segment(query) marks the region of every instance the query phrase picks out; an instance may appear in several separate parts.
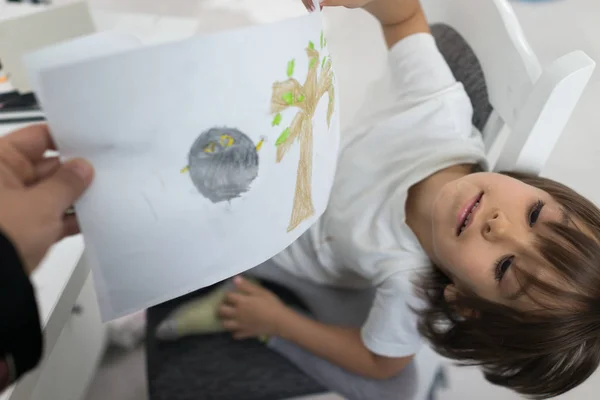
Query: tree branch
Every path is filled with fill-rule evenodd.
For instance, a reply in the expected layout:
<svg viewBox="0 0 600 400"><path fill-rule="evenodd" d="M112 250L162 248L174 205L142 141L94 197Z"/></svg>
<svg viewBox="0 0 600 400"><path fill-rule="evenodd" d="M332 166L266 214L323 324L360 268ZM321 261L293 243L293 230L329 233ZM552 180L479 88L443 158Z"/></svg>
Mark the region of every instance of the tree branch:
<svg viewBox="0 0 600 400"><path fill-rule="evenodd" d="M333 78L332 64L330 58L325 60L319 76L317 88L317 98L319 99L327 93L329 98L327 114L327 122L329 127L333 115L335 104Z"/></svg>
<svg viewBox="0 0 600 400"><path fill-rule="evenodd" d="M319 52L310 46L306 48L306 53L308 57L309 62L309 66L307 76L303 87L305 91L310 98L310 100L315 108L318 101L319 97L312 97L317 95L317 72L319 65Z"/></svg>
<svg viewBox="0 0 600 400"><path fill-rule="evenodd" d="M290 133L287 139L281 145L277 146L277 153L276 162L279 163L283 158L292 145L300 135L302 131L304 124L307 118L307 114L300 110L295 116L289 128L290 129Z"/></svg>
<svg viewBox="0 0 600 400"><path fill-rule="evenodd" d="M330 90L328 89L333 86L333 75L331 59L329 57L321 70L320 75L318 80L318 84L317 95L319 99L326 93Z"/></svg>
<svg viewBox="0 0 600 400"><path fill-rule="evenodd" d="M304 100L306 96L303 86L294 78L291 78L282 82L275 82L272 88L271 109L271 113L277 113L285 110L291 107L297 107L303 110L305 110Z"/></svg>

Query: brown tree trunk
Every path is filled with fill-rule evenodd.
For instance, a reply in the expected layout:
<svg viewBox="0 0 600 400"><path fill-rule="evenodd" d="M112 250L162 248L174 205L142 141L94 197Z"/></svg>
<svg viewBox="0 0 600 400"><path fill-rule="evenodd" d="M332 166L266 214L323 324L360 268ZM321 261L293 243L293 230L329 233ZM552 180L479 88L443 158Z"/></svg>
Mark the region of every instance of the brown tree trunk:
<svg viewBox="0 0 600 400"><path fill-rule="evenodd" d="M312 200L312 171L313 131L311 119L309 115L305 115L302 127L302 132L299 138L300 146L300 158L297 173L296 187L291 218L287 231L290 232L301 224L305 220L313 216L315 211Z"/></svg>

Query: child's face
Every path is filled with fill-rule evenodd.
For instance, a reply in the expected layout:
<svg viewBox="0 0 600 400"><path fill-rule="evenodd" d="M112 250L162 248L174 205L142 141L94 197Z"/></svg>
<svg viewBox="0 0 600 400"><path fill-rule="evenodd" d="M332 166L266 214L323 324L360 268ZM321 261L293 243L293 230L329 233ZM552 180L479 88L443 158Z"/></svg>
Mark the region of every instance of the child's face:
<svg viewBox="0 0 600 400"><path fill-rule="evenodd" d="M545 229L543 222L552 221L567 223L567 219L558 204L548 193L504 175L493 173L479 173L469 175L446 184L434 204L432 219L434 261L451 276L456 286L471 290L485 299L512 306L523 305L528 297L522 295L515 271L514 265L543 280L545 268L540 256L534 249L535 234ZM454 286L450 284L446 295L451 295ZM476 208L470 207L478 201Z"/></svg>

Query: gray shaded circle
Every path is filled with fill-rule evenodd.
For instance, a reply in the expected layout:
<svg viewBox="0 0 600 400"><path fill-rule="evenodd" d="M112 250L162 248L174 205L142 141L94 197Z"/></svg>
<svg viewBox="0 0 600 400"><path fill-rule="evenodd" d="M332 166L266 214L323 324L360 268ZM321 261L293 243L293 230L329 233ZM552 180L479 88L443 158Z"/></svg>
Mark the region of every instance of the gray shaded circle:
<svg viewBox="0 0 600 400"><path fill-rule="evenodd" d="M200 193L214 203L231 200L240 196L249 190L251 184L258 174L259 157L255 145L252 140L238 129L228 128L212 128L200 134L192 145L189 153L188 167L192 182Z"/></svg>

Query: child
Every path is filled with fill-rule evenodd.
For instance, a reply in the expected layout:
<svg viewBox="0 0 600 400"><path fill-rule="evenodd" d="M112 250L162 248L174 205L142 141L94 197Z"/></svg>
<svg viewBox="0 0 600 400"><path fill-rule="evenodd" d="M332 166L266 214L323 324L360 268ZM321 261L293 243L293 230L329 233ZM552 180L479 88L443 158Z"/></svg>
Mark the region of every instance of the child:
<svg viewBox="0 0 600 400"><path fill-rule="evenodd" d="M487 167L481 135L471 126L472 108L461 84L457 83L436 46L418 0L324 0L322 5L362 6L380 20L387 43L397 97L389 114L368 130L345 136L329 206L320 220L286 250L268 262L302 279L329 286L361 289L373 287L376 291L370 312L361 330L319 323L288 308L271 293L239 277L235 279L238 291L230 293L218 310L224 325L238 339L267 335L279 336L350 372L373 379L386 379L399 374L419 350L420 337L426 337L437 352L468 364L480 365L489 381L537 398L556 396L582 383L596 368L600 360L600 211L590 202L568 188L547 179L516 174L472 173ZM413 281L426 302L415 302Z"/></svg>

